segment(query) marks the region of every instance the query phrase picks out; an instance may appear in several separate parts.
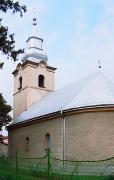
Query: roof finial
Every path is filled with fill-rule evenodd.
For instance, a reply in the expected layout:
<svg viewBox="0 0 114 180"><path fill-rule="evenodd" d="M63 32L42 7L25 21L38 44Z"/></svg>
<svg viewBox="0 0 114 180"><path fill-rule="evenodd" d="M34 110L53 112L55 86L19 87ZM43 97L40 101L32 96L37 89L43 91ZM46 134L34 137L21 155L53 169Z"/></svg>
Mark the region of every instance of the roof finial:
<svg viewBox="0 0 114 180"><path fill-rule="evenodd" d="M98 62L99 66L99 70L101 67L101 62L100 58Z"/></svg>
<svg viewBox="0 0 114 180"><path fill-rule="evenodd" d="M36 20L37 22L37 20L35 16L36 16L36 8L34 6L33 11L34 16L33 19L33 26L36 26L37 24Z"/></svg>
<svg viewBox="0 0 114 180"><path fill-rule="evenodd" d="M33 26L36 26L37 25L36 18L33 18Z"/></svg>
<svg viewBox="0 0 114 180"><path fill-rule="evenodd" d="M37 20L35 11L37 10L34 8L33 9L33 24L32 22L33 25L32 36L37 37L38 37L37 24Z"/></svg>

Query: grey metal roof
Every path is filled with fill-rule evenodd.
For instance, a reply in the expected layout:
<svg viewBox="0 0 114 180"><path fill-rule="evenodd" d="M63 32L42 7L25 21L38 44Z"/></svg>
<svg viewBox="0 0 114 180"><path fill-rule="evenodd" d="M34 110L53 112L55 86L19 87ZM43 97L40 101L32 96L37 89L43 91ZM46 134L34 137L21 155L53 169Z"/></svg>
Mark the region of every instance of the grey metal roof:
<svg viewBox="0 0 114 180"><path fill-rule="evenodd" d="M32 60L34 62L39 62L43 60L43 61L47 61L48 59L47 55L44 51L42 47L43 39L41 38L39 38L37 29L37 25L36 18L33 18L33 27L32 34L28 39L26 42L27 42L27 49L26 51L22 57L21 59L23 63L24 62L27 60Z"/></svg>
<svg viewBox="0 0 114 180"><path fill-rule="evenodd" d="M74 108L83 108L95 106L106 105L114 105L114 85L103 73L99 72L93 74L92 75L82 79L79 81L71 84L61 89L57 90L54 92L50 92L47 96L43 97L41 101L36 101L28 110L24 112L14 120L14 124L17 123L22 122L28 119L33 119L31 118L39 117L52 113L59 111L60 111L62 107L62 110L68 110Z"/></svg>
<svg viewBox="0 0 114 180"><path fill-rule="evenodd" d="M35 48L31 48L29 49L28 49L24 55L23 55L21 60L23 61L21 62L26 62L24 61L29 60L35 62L39 62L43 60L44 61L48 61L48 58L46 54L42 49Z"/></svg>

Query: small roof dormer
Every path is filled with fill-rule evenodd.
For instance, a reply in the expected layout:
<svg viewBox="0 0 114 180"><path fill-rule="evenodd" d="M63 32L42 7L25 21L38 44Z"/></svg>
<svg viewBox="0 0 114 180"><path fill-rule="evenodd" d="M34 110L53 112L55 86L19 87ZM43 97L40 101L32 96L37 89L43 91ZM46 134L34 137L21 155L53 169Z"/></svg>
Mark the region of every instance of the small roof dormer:
<svg viewBox="0 0 114 180"><path fill-rule="evenodd" d="M26 44L27 42L27 49L25 53L22 58L22 62L26 62L24 61L28 60L35 62L46 61L48 60L48 58L46 54L43 49L42 45L43 43L43 39L38 36L37 23L36 18L33 18L33 28L31 36L27 39Z"/></svg>

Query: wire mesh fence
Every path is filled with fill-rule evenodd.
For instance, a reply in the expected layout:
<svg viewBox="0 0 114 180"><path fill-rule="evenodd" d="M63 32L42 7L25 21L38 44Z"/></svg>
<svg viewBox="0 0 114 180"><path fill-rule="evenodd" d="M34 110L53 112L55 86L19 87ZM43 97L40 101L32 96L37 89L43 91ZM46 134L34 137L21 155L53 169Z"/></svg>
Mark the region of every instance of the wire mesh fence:
<svg viewBox="0 0 114 180"><path fill-rule="evenodd" d="M107 179L111 179L112 178L114 180L114 158L106 159L108 160L91 161L72 161L68 160L64 161L54 158L52 158L52 171L56 176L57 178L58 174L62 179L72 179L87 180Z"/></svg>
<svg viewBox="0 0 114 180"><path fill-rule="evenodd" d="M15 153L17 154L13 157L9 158L1 157L0 160L0 177L7 179L16 180L34 180L39 178L40 176L40 180L41 180L42 176L44 179L67 180L114 180L114 158L106 159L107 160L91 161L83 161L63 160L57 159L51 154L50 149L45 156L41 158L27 158L20 155L20 153Z"/></svg>

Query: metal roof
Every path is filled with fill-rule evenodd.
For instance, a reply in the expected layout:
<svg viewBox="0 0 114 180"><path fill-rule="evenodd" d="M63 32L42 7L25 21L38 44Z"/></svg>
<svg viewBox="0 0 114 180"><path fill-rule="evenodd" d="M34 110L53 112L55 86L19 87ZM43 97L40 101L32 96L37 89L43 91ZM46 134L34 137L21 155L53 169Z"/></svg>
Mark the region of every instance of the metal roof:
<svg viewBox="0 0 114 180"><path fill-rule="evenodd" d="M36 48L32 47L33 48L28 48L30 49L26 50L26 54L25 52L24 55L22 57L22 62L25 62L27 60L34 61L32 62L37 62L37 63L43 60L44 61L48 61L48 58L45 52L41 49Z"/></svg>
<svg viewBox="0 0 114 180"><path fill-rule="evenodd" d="M54 92L50 92L47 96L43 97L41 101L37 101L26 111L16 118L14 120L13 124L14 124L25 121L32 118L39 117L50 114L51 113L57 112L62 110L68 110L74 108L83 108L96 106L105 105L114 105L114 84L101 72L97 72L88 77L84 78L77 82L75 82L61 89L57 90Z"/></svg>
<svg viewBox="0 0 114 180"><path fill-rule="evenodd" d="M34 62L39 62L43 60L43 61L47 61L48 59L47 55L44 51L42 47L43 39L38 36L37 25L36 18L33 18L33 27L32 34L28 39L26 42L27 42L27 49L25 53L24 54L21 59L23 63L24 62L27 60L32 60Z"/></svg>

